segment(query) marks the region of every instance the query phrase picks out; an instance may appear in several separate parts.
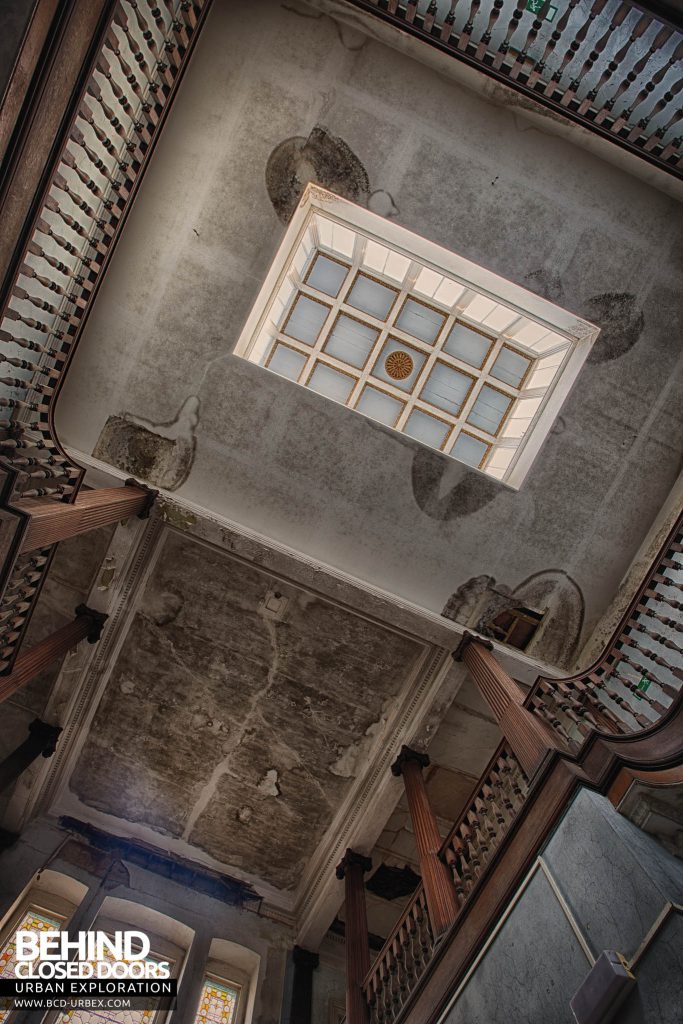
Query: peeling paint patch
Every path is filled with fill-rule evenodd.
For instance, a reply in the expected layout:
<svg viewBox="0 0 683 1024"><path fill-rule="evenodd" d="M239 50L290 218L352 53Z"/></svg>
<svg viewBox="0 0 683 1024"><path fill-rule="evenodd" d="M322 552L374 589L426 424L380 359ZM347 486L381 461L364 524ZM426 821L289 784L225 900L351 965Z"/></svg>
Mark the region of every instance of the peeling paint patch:
<svg viewBox="0 0 683 1024"><path fill-rule="evenodd" d="M163 521L171 526L175 527L182 530L187 530L196 525L197 520L195 515L175 505L163 500L163 498L159 498L156 503L156 507Z"/></svg>
<svg viewBox="0 0 683 1024"><path fill-rule="evenodd" d="M307 184L314 182L345 198L364 205L368 202L370 187L368 175L362 163L343 139L333 136L322 126L316 125L308 137L296 136L286 139L273 150L268 160L265 173L267 190L275 211L282 222L287 223L291 217Z"/></svg>
<svg viewBox="0 0 683 1024"><path fill-rule="evenodd" d="M175 490L185 482L192 467L195 451L195 431L198 423L199 401L196 396L190 396L183 404L177 415L172 421L164 423L154 423L127 413L109 417L92 452L94 456L141 479L168 490Z"/></svg>
<svg viewBox="0 0 683 1024"><path fill-rule="evenodd" d="M514 588L498 581L491 575L483 574L471 578L459 586L449 598L442 611L442 616L474 628L483 635L494 635L488 627L501 612L528 607L544 614L542 623L527 649L527 653L533 653L561 667L570 667L578 649L584 620L584 599L580 586L564 570L548 569L531 575Z"/></svg>
<svg viewBox="0 0 683 1024"><path fill-rule="evenodd" d="M278 773L276 769L269 769L257 785L257 789L265 796L279 797L281 794L278 784Z"/></svg>

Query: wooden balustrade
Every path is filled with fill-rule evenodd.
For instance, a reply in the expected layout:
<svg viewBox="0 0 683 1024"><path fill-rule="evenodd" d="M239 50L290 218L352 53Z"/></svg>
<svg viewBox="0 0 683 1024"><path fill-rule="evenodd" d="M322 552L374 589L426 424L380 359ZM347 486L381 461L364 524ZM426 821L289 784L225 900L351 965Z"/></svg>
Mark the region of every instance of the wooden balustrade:
<svg viewBox="0 0 683 1024"><path fill-rule="evenodd" d="M84 474L60 445L53 424L54 403L100 281L211 0L169 0L160 6L152 0L119 0L112 8L83 87L66 124L49 181L16 262L16 272L0 304L0 359L8 373L0 378L0 467L7 472L9 483L4 492L4 507L26 511L28 502L74 505ZM31 505L35 515L30 546L39 545L29 561L24 556L28 541L17 547L2 577L5 585L0 603L0 643L7 672L16 656L57 536L37 536L37 506Z"/></svg>
<svg viewBox="0 0 683 1024"><path fill-rule="evenodd" d="M419 980L450 941L459 947L452 960L464 971L474 948L528 868L530 861L578 786L587 782L606 793L620 765L637 761L657 768L671 764L683 779L683 658L680 644L683 576L683 516L678 518L600 659L590 670L567 679L539 678L526 696L500 665L488 641L466 634L454 656L466 663L505 736L438 854L452 874L457 905L449 930L443 933L440 907L434 915L426 892L434 879L423 869L423 881L368 972L363 988L372 1024L391 1024L405 1018ZM461 924L476 901L489 915L480 925ZM517 838L525 820L531 822L527 839ZM506 850L511 851L512 867L500 865ZM421 859L432 852L428 842L420 846ZM489 891L494 875L505 880ZM430 1021L439 1019L433 1000ZM453 969L444 968L440 985ZM410 1021L428 1019L407 1014ZM411 764L413 777L421 769Z"/></svg>
<svg viewBox="0 0 683 1024"><path fill-rule="evenodd" d="M683 679L683 621L679 613L683 607L683 517L681 516L667 537L655 560L652 568L631 602L603 656L585 672L560 680L539 678L525 701L526 706L564 740L573 751L579 750L592 731L623 735L652 726L668 711L680 692Z"/></svg>
<svg viewBox="0 0 683 1024"><path fill-rule="evenodd" d="M426 969L431 959L435 942L427 908L427 903L424 887L420 885L411 899L394 930L375 960L363 983L363 990L370 1014L370 1024L393 1024L405 1005L417 982Z"/></svg>
<svg viewBox="0 0 683 1024"><path fill-rule="evenodd" d="M683 87L680 65L683 58L683 31L657 14L647 12L624 0L593 0L588 12L574 0L558 7L545 0L530 11L525 0L452 0L451 5L425 0L403 2L372 0L349 0L353 5L398 26L449 55L475 68L676 176L683 177L683 113L678 95Z"/></svg>

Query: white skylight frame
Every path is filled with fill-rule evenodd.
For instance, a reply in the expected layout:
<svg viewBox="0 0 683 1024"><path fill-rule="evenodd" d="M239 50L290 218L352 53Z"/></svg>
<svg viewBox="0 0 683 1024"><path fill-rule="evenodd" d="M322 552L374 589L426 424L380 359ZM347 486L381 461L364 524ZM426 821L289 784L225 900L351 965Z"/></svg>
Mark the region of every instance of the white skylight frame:
<svg viewBox="0 0 683 1024"><path fill-rule="evenodd" d="M307 388L320 365L319 377L336 370L335 388L344 376L354 380L347 398L332 398L353 410L369 386L376 401L375 390L404 403L396 422L379 418L379 422L412 436L409 418L416 411L449 427L442 444L423 442L516 489L521 485L600 331L595 325L390 221L314 185L308 184L235 348L236 354L265 367L292 352L291 361L300 363L300 372L279 373ZM359 274L398 293L384 321L347 304ZM328 310L315 342L309 343L287 334L299 298L325 304ZM456 322L465 326L464 337L485 336L491 344L480 369L443 349ZM488 387L511 399L496 431L485 430L468 420L479 395ZM314 288L307 282L318 254L349 268L336 297ZM400 312L409 298L426 326L435 312L444 318L435 342L426 342L396 327ZM366 359L354 365L324 350L340 317L346 317L339 332L346 346L362 345L372 330L377 333ZM409 355L417 372L409 392L385 370L385 347L390 344ZM530 363L518 387L491 374L503 348L524 357ZM490 446L480 466L452 452L462 432ZM463 388L465 375L475 380L457 413L431 404L457 394L444 380ZM478 408L486 410L506 403L487 389ZM437 362L441 377L438 388L430 387L431 400L424 400ZM315 307L305 309L304 330L314 322ZM346 320L360 321L358 328Z"/></svg>

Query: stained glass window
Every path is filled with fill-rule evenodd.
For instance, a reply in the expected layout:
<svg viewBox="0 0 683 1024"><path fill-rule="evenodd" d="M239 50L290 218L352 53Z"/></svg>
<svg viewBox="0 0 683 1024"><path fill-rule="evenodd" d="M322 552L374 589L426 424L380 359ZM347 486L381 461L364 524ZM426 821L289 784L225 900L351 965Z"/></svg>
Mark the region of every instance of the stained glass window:
<svg viewBox="0 0 683 1024"><path fill-rule="evenodd" d="M144 1010L117 1010L78 1008L70 1010L61 1015L59 1019L62 1024L151 1024L156 1015L156 1008L152 1007ZM103 959L112 963L116 962L116 957L108 950L103 950ZM149 956L145 959L146 963L156 962L166 958ZM93 968L97 964L91 961Z"/></svg>
<svg viewBox="0 0 683 1024"><path fill-rule="evenodd" d="M57 916L51 916L34 908L29 908L13 929L4 944L0 949L0 977L9 978L15 977L15 971L17 962L16 955L16 932L22 930L37 932L43 930L57 931L62 927L64 919ZM0 1024L6 1020L11 1010L0 1009Z"/></svg>
<svg viewBox="0 0 683 1024"><path fill-rule="evenodd" d="M199 1008L194 1024L235 1024L239 991L237 987L208 975L204 981Z"/></svg>

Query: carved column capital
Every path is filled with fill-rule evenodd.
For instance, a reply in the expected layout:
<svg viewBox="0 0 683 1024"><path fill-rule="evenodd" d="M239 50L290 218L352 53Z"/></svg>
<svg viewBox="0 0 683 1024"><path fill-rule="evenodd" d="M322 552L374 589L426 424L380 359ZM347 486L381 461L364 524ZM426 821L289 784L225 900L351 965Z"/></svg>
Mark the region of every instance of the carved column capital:
<svg viewBox="0 0 683 1024"><path fill-rule="evenodd" d="M402 776L405 764L414 763L418 765L420 769L430 766L430 758L425 752L421 752L407 746L403 745L397 758L391 766L391 771L393 775L397 777Z"/></svg>
<svg viewBox="0 0 683 1024"><path fill-rule="evenodd" d="M372 869L372 860L365 856L347 847L345 855L337 866L335 873L337 878L341 880L345 878L349 869L355 867L359 867L361 875Z"/></svg>
<svg viewBox="0 0 683 1024"><path fill-rule="evenodd" d="M87 641L92 644L97 643L100 638L104 624L108 617L108 614L90 608L84 604L82 604L76 607L75 612L76 616L81 617L87 617L90 621L90 627L86 637Z"/></svg>
<svg viewBox="0 0 683 1024"><path fill-rule="evenodd" d="M147 499L140 511L136 514L138 519L145 519L149 518L151 510L159 493L158 489L153 488L132 478L129 478L124 481L124 486L134 487L147 492Z"/></svg>
<svg viewBox="0 0 683 1024"><path fill-rule="evenodd" d="M459 662L463 660L463 656L468 646L473 643L479 644L487 650L494 651L494 646L491 641L467 631L465 631L459 644L452 654L453 660Z"/></svg>
<svg viewBox="0 0 683 1024"><path fill-rule="evenodd" d="M319 965L319 954L310 951L302 947L295 945L292 950L292 959L295 965L303 970L314 971Z"/></svg>
<svg viewBox="0 0 683 1024"><path fill-rule="evenodd" d="M30 722L28 728L34 749L44 757L49 759L55 752L58 738L62 731L62 727L48 724L37 718Z"/></svg>

